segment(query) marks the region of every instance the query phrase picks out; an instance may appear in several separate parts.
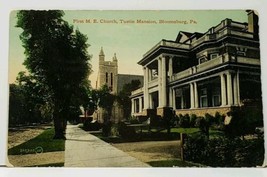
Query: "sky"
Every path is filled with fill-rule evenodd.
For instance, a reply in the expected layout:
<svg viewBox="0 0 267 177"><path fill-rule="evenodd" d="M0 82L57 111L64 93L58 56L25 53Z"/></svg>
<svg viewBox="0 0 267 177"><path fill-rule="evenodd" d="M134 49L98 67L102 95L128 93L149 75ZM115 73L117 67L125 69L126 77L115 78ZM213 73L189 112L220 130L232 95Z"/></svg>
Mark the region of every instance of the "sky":
<svg viewBox="0 0 267 177"><path fill-rule="evenodd" d="M142 67L137 63L147 51L163 39L171 40L175 40L179 31L198 32L205 32L210 28L217 25L226 18L241 22L247 22L247 13L243 10L227 10L187 11L183 10L175 11L103 11L85 11L79 10L81 11L65 11L64 20L68 21L75 29L79 29L81 33L87 35L89 44L88 53L92 56L91 61L93 73L89 77L92 87L95 87L98 69L98 57L101 47L103 47L106 61L111 60L115 52L118 60L118 70L119 74L135 74L142 75L143 73ZM26 70L22 63L25 59L24 50L22 43L19 38L22 29L16 27L16 11L14 11L10 14L9 55L9 83L14 83L17 76L18 72ZM175 24L165 23L159 23L160 20L171 21L176 21L179 22ZM138 20L149 21L149 22L154 21L157 23L137 23ZM127 21L132 23L126 23Z"/></svg>

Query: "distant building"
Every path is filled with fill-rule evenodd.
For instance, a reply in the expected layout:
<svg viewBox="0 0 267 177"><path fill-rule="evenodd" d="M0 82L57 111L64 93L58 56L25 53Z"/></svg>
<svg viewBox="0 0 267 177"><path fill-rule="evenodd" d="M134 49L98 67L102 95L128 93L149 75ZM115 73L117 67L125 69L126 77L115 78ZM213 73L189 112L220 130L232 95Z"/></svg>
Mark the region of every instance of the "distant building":
<svg viewBox="0 0 267 177"><path fill-rule="evenodd" d="M112 94L117 94L122 90L124 85L129 83L133 80L139 80L141 84L142 87L143 85L143 76L141 75L120 74L118 74L118 61L117 57L115 53L111 61L106 61L105 59L105 55L102 47L99 54L99 62L98 75L96 83L96 88L99 89L103 86L106 85L110 88ZM125 119L121 116L123 115L123 110L119 107L118 103L114 103L114 106L111 118L113 122L117 122L120 120ZM94 114L94 119L99 120L97 121L103 122L103 110L99 108Z"/></svg>
<svg viewBox="0 0 267 177"><path fill-rule="evenodd" d="M177 37L174 41L168 40L162 40L148 51L138 63L143 67L144 73L144 86L141 88L132 92L132 115L141 116L150 116L151 114L163 116L166 109L170 109L175 110L176 115L183 114L194 114L202 116L206 113L214 114L217 112L225 114L233 108L242 106L248 102L255 101L261 102L261 77L260 56L258 26L258 16L252 11L248 11L248 23L237 22L230 19L225 19L219 24L210 28L206 33L201 33L179 32Z"/></svg>

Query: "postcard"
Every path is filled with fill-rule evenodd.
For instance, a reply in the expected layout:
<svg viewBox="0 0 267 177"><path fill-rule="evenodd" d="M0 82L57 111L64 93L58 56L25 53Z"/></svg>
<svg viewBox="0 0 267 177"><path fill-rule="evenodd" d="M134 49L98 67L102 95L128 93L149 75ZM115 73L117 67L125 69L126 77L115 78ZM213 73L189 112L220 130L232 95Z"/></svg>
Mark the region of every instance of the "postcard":
<svg viewBox="0 0 267 177"><path fill-rule="evenodd" d="M8 159L10 166L19 167L131 167L147 168L160 167L176 168L187 167L202 168L225 167L261 167L264 163L264 134L261 71L261 58L259 28L259 13L254 10L239 10L64 10L13 10L10 15L9 58L9 98Z"/></svg>

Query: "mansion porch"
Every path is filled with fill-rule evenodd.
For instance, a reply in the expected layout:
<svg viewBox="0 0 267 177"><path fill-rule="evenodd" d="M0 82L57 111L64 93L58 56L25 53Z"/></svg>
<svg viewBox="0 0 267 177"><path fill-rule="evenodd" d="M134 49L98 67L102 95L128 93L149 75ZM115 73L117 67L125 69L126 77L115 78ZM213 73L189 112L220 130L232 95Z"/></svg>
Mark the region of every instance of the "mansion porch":
<svg viewBox="0 0 267 177"><path fill-rule="evenodd" d="M153 114L164 117L164 111L168 109L174 110L176 114L195 114L202 117L205 113L215 114L217 112L224 114L234 108L243 106L246 102L256 100L261 100L261 81L260 76L261 72L260 61L260 54L258 32L258 16L252 11L248 11L248 23L237 22L230 19L223 20L217 25L212 27L205 33L180 31L174 41L163 39L144 54L142 59L137 63L143 67L144 75L144 86L141 88L132 92L131 96L132 104L132 115L149 116Z"/></svg>
<svg viewBox="0 0 267 177"><path fill-rule="evenodd" d="M164 108L170 108L175 111L176 115L183 114L195 114L199 116L203 116L207 113L214 115L217 111L221 114L225 114L234 108L243 106L246 101L261 99L260 65L260 60L238 56L226 55L218 56L214 59L189 68L183 71L175 73L172 73L173 69L171 64L166 67L166 64L172 63L172 57L165 55L163 61L162 56L158 58L158 62L157 69L150 68L149 65L144 69L144 87L132 92L132 115L137 116L149 116L152 112L162 117ZM160 76L152 73L166 73L165 76ZM162 65L165 66L166 69L163 69ZM165 60L165 64L161 63Z"/></svg>

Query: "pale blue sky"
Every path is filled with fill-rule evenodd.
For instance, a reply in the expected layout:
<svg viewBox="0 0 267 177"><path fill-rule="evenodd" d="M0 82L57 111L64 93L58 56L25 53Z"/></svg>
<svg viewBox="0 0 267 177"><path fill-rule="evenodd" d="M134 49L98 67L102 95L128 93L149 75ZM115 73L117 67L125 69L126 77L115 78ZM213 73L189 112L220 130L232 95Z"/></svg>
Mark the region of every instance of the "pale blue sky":
<svg viewBox="0 0 267 177"><path fill-rule="evenodd" d="M223 19L228 18L242 22L247 22L247 16L245 10L225 11L220 10L196 11L185 11L179 10L181 11L65 11L64 19L77 28L83 33L87 35L90 46L88 49L89 54L93 56L91 60L93 72L89 78L92 82L94 88L98 70L98 55L101 47L103 47L106 59L107 60L111 60L115 52L117 55L120 74L143 74L142 68L137 63L145 53L162 39L175 40L176 37L179 31L200 32L206 32L210 27L215 26L220 23ZM9 83L14 82L18 72L26 69L21 65L25 57L23 53L24 49L18 35L23 31L21 29L14 27L16 23L16 15L14 11L10 16L10 41L9 64ZM119 23L121 19L126 20L131 20L135 21L140 19L143 20L176 20L187 21L194 20L198 24L127 24ZM92 23L74 23L74 19L80 20L93 19L97 19L99 22L101 19L110 20L117 20L119 24L106 24L100 23L96 24Z"/></svg>

